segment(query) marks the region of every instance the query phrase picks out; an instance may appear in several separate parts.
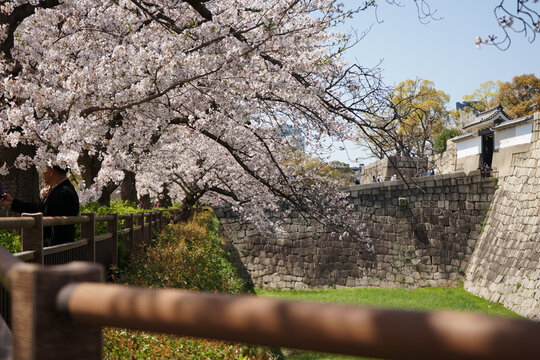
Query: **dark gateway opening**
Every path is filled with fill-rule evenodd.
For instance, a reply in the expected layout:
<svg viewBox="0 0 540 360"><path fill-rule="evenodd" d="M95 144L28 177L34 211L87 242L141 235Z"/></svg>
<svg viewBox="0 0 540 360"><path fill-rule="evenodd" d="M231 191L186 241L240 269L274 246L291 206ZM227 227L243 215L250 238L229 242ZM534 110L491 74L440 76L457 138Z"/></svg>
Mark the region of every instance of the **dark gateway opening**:
<svg viewBox="0 0 540 360"><path fill-rule="evenodd" d="M480 165L487 163L491 169L492 166L493 152L494 145L493 142L493 132L488 132L490 133L484 134L482 136L482 150L481 163Z"/></svg>

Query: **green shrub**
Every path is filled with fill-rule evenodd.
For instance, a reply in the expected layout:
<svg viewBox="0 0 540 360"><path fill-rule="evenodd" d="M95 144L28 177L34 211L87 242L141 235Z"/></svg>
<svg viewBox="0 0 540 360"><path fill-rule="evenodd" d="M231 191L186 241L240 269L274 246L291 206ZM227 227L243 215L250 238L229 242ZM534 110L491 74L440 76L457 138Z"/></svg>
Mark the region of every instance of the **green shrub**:
<svg viewBox="0 0 540 360"><path fill-rule="evenodd" d="M219 222L211 211L203 211L194 215L193 219L186 223L167 226L154 244L150 248L142 249L132 256L131 263L122 271L116 273L116 282L150 288L177 288L201 291L221 292L233 294L244 292L244 286L229 260L229 256L218 235ZM218 341L183 338L173 336L121 329L107 328L104 332L104 350L105 358L114 359L122 359L126 358L139 359L266 359L273 357L269 349Z"/></svg>
<svg viewBox="0 0 540 360"><path fill-rule="evenodd" d="M203 339L181 338L174 336L138 331L130 331L121 329L105 328L104 335L106 344L104 354L106 359L191 359L195 360L204 359L269 359L266 348L249 346L233 343L229 343ZM107 346L109 341L115 346Z"/></svg>
<svg viewBox="0 0 540 360"><path fill-rule="evenodd" d="M217 220L211 211L205 211L195 215L193 219L186 223L167 226L159 236L157 242L154 246L134 255L128 269L118 280L126 283L142 287L163 288L177 288L237 294L243 291L243 283L237 275L229 260L229 255L223 247L222 242L217 233Z"/></svg>
<svg viewBox="0 0 540 360"><path fill-rule="evenodd" d="M20 240L20 236L13 232L9 230L5 229L0 229L0 244L13 253L17 253L22 251L22 245Z"/></svg>
<svg viewBox="0 0 540 360"><path fill-rule="evenodd" d="M135 206L126 201L112 201L110 206L102 206L97 203L91 203L81 206L80 213L94 213L99 216L104 215L112 214L116 213L120 215L129 214L131 213L136 214L150 211L148 210L142 209ZM96 235L101 235L107 232L106 222L101 222L96 224ZM124 220L119 220L119 228L122 228L124 224Z"/></svg>
<svg viewBox="0 0 540 360"><path fill-rule="evenodd" d="M455 128L452 128L448 129L444 129L436 138L434 143L434 147L435 151L439 154L444 152L446 150L447 140L457 136L461 133L460 132L459 130Z"/></svg>

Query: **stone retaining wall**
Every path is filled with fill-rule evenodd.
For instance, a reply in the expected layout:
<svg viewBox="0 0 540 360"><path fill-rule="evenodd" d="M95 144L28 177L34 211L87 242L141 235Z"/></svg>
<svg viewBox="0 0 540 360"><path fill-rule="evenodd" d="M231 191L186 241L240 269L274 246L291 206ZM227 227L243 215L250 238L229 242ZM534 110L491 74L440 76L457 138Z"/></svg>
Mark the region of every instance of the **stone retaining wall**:
<svg viewBox="0 0 540 360"><path fill-rule="evenodd" d="M350 187L351 197L359 220L365 224L365 232L373 244L374 252L368 252L360 241L353 239L339 240L338 236L329 233L315 223L308 223L297 217L287 219L282 231L262 235L253 227L242 222L229 211L218 211L225 235L234 254L238 265L244 270L244 276L258 286L265 288L308 288L373 286L378 287L410 287L448 285L463 277L478 237L480 228L495 191L496 180L458 174L426 177L415 179L408 186L401 181L356 186Z"/></svg>
<svg viewBox="0 0 540 360"><path fill-rule="evenodd" d="M465 289L472 293L494 301L498 301L519 314L535 319L540 319L540 113L536 113L531 146L528 152L513 155L511 167L513 173L500 179L490 215L466 273Z"/></svg>
<svg viewBox="0 0 540 360"><path fill-rule="evenodd" d="M400 179L399 171L406 178L411 178L416 176L418 170L422 169L427 170L429 165L425 159L413 159L403 156L389 156L391 157L379 160L363 167L360 179L360 184L367 184L372 183L372 177L378 178L380 175L384 181L390 180L393 175L397 175Z"/></svg>

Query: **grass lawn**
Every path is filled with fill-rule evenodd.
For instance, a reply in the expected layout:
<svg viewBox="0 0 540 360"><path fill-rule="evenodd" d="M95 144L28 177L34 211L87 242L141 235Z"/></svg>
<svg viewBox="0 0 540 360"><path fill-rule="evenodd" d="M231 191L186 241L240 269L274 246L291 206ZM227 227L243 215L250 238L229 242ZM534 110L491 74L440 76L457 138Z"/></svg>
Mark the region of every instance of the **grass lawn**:
<svg viewBox="0 0 540 360"><path fill-rule="evenodd" d="M505 308L499 303L494 303L468 293L461 287L454 288L436 287L427 287L416 289L391 289L369 288L311 290L257 290L258 296L287 300L293 300L365 306L381 307L395 309L421 311L448 310L457 311L465 311L493 315L519 318L520 316ZM293 350L285 352L288 360L295 360L364 359L362 358Z"/></svg>

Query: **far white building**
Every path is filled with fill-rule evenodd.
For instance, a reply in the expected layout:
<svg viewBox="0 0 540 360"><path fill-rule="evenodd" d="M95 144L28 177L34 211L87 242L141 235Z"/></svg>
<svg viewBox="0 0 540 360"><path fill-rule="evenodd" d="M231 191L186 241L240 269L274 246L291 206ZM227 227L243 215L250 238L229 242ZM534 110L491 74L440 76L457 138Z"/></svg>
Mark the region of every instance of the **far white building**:
<svg viewBox="0 0 540 360"><path fill-rule="evenodd" d="M533 131L535 119L540 122L540 112L513 120L503 109L500 105L492 109L480 113L468 124L462 128L468 132L448 141L455 142L455 171L463 171L468 173L479 168L482 164L487 163L493 170L498 170L500 175L505 175L515 160L516 154L523 153L528 150L533 139Z"/></svg>

